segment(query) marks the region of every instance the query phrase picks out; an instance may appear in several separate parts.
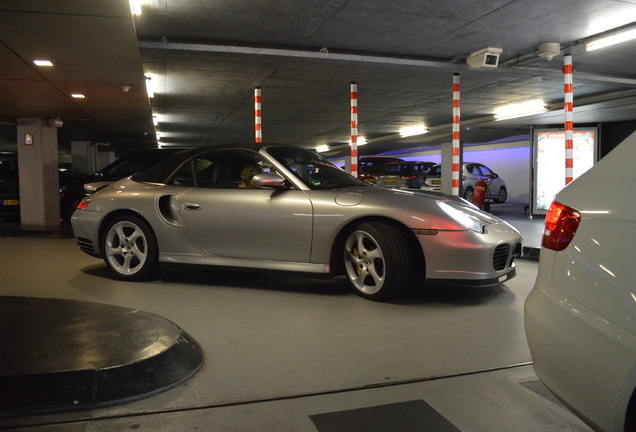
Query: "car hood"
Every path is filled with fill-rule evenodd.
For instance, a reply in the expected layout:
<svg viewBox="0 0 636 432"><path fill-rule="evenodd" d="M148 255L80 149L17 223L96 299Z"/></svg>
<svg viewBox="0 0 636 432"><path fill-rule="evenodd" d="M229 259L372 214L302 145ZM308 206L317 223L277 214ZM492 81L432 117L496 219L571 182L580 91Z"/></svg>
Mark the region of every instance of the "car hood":
<svg viewBox="0 0 636 432"><path fill-rule="evenodd" d="M446 230L465 230L466 228L453 220L443 211L437 203L441 201L462 209L462 211L479 219L485 224L492 224L503 223L501 219L491 214L480 210L459 197L417 190L388 189L374 186L354 187L339 189L307 191L309 197L324 202L333 200L338 206L359 206L365 208L357 215L380 216L388 216L399 220L409 227Z"/></svg>

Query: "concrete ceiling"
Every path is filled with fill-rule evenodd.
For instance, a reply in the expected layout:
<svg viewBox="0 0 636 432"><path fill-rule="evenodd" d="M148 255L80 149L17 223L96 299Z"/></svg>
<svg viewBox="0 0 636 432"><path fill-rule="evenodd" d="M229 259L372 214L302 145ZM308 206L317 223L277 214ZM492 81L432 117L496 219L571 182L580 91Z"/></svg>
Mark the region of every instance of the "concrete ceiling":
<svg viewBox="0 0 636 432"><path fill-rule="evenodd" d="M572 53L574 65L575 123L601 123L636 119L636 40L589 53L583 45L591 38L636 20L636 0L401 0L393 3L380 0L153 0L142 2L142 15L132 17L127 0L28 0L22 1L0 0L0 141L15 146L15 119L33 117L60 117L65 123L58 133L61 147L73 140L109 142L117 152L156 146L152 113L158 114L162 144L192 147L212 142L254 141L254 87L262 88L263 141L292 143L308 147L329 144L333 155L347 153L350 132L349 83L358 84L359 134L370 142L359 150L365 155L407 148L424 148L450 141L453 73L461 74L462 140L468 143L485 142L528 133L529 125L558 125L563 123L563 53ZM549 112L536 116L497 122L491 117L497 107L539 98L551 107ZM469 68L465 57L485 47L503 48L498 68ZM536 54L539 46L547 42L559 43L562 51L551 62ZM402 127L423 124L431 128L429 134L403 139L397 134ZM155 95L150 102L146 96L144 73L154 73ZM48 58L55 64L50 69L34 66L33 59ZM86 99L72 99L70 93L82 92Z"/></svg>

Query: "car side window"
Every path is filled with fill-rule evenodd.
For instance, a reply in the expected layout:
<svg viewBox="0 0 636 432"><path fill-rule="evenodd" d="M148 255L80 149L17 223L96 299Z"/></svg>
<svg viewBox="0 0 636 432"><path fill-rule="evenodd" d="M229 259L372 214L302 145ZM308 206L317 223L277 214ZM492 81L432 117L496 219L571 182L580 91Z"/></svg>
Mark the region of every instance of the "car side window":
<svg viewBox="0 0 636 432"><path fill-rule="evenodd" d="M481 173L484 176L492 176L493 174L493 172L487 167L483 165L481 167L480 165Z"/></svg>
<svg viewBox="0 0 636 432"><path fill-rule="evenodd" d="M168 184L175 186L194 187L195 185L194 175L193 168L193 161L191 160L186 163L173 177Z"/></svg>
<svg viewBox="0 0 636 432"><path fill-rule="evenodd" d="M252 181L253 176L260 173L272 171L271 166L256 153L247 151L219 151L208 153L195 157L182 167L173 177L169 183L176 186L182 186L202 188L239 189L247 189L255 187Z"/></svg>

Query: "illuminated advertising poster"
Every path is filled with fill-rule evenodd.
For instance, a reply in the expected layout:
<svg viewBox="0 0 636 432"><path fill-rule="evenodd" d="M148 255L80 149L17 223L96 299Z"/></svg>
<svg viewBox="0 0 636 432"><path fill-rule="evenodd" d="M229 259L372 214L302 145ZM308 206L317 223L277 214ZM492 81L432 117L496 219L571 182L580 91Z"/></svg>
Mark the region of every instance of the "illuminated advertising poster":
<svg viewBox="0 0 636 432"><path fill-rule="evenodd" d="M535 130L534 137L534 172L532 214L545 214L555 196L565 185L565 131L558 129ZM598 135L597 128L589 128L585 129L575 129L573 136L573 175L575 179L593 166L596 160L597 139Z"/></svg>

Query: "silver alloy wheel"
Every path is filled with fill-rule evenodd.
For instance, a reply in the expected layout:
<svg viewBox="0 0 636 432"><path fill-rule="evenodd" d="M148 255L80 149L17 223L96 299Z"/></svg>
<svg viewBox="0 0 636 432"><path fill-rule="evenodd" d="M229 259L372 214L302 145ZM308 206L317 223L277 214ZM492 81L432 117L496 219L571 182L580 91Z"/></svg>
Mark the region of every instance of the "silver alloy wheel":
<svg viewBox="0 0 636 432"><path fill-rule="evenodd" d="M501 187L498 192L497 197L497 201L498 203L502 203L506 201L507 199L507 192L505 188L506 187Z"/></svg>
<svg viewBox="0 0 636 432"><path fill-rule="evenodd" d="M345 244L345 265L348 276L351 282L358 291L371 296L381 290L385 281L385 271L386 265L383 253L377 241L368 233L364 231L359 230L353 232L349 235Z"/></svg>
<svg viewBox="0 0 636 432"><path fill-rule="evenodd" d="M148 257L148 245L146 237L143 231L139 226L132 222L124 220L116 223L109 230L104 241L106 259L113 270L122 275L127 276L135 275L138 272L143 269Z"/></svg>
<svg viewBox="0 0 636 432"><path fill-rule="evenodd" d="M472 187L468 186L470 187L467 187L464 193L464 199L468 201L468 202L472 202L473 195L474 191Z"/></svg>

